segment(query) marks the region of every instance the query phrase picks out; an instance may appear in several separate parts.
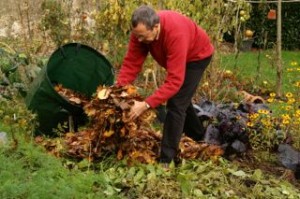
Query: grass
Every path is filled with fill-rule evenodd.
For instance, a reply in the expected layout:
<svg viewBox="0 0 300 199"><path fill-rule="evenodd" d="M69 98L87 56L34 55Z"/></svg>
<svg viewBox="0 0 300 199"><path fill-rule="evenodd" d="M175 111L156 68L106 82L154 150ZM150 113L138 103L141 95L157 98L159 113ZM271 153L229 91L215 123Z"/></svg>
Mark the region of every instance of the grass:
<svg viewBox="0 0 300 199"><path fill-rule="evenodd" d="M289 183L267 174L258 169L254 170L241 169L235 164L221 158L218 164L208 161L187 161L177 168L171 168L171 172L166 172L157 165L143 165L127 166L125 161L116 162L114 158L108 158L102 162L93 164L89 170L86 163L76 163L64 158L56 158L48 154L40 147L19 138L19 146L15 149L1 148L0 153L0 169L1 173L0 178L0 197L5 199L12 198L58 198L62 199L85 198L270 198L283 197L296 198L300 194L299 190ZM74 166L70 170L70 165Z"/></svg>
<svg viewBox="0 0 300 199"><path fill-rule="evenodd" d="M269 90L275 91L276 79L276 56L273 51L269 50L270 51L262 51L260 54L258 51L250 52L240 52L236 60L235 54L226 54L222 55L221 60L221 65L224 69L233 71L241 81L248 81L248 83L252 85L252 89L259 88L266 88ZM282 51L283 67L283 80L282 89L284 93L289 91L293 92L291 85L300 80L300 73L299 69L300 65L300 59L299 52L295 51L292 52L288 51ZM299 64L296 66L292 66L291 63L296 62ZM288 69L292 69L295 71L288 71Z"/></svg>
<svg viewBox="0 0 300 199"><path fill-rule="evenodd" d="M18 146L13 149L9 146L0 148L0 172L1 170L0 181L1 185L0 190L0 198L6 199L11 198L50 198L48 199L59 198L65 199L72 198L119 198L114 182L109 178L105 172L108 166L106 163L112 160L108 159L101 164L103 168L104 172L98 169L98 172L91 171L86 169L86 165L81 164L81 169L77 167L73 169L69 169L70 163L65 159L60 159L48 154L40 146L36 146L33 142L29 142L22 139L22 136L18 136ZM114 162L115 166L121 164Z"/></svg>

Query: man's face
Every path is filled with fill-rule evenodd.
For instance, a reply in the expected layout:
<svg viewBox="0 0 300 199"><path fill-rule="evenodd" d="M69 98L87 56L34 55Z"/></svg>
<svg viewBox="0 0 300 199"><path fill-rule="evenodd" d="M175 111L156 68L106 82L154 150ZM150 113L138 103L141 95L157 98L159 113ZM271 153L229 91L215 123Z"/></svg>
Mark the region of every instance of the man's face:
<svg viewBox="0 0 300 199"><path fill-rule="evenodd" d="M136 27L132 29L132 33L137 37L138 41L144 43L148 44L157 39L158 34L159 30L159 24L156 24L153 28L152 30L147 28L144 24L140 23L136 26Z"/></svg>

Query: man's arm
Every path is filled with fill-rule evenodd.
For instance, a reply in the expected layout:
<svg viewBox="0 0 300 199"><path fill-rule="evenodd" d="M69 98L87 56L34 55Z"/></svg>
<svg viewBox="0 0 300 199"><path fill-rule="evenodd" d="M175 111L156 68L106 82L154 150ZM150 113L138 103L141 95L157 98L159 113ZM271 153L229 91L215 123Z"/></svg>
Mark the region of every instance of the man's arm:
<svg viewBox="0 0 300 199"><path fill-rule="evenodd" d="M141 70L148 53L148 49L147 46L138 41L136 37L132 34L131 34L127 52L125 57L123 60L123 62L116 81L118 85L123 86L129 84L131 84L136 78L138 74Z"/></svg>

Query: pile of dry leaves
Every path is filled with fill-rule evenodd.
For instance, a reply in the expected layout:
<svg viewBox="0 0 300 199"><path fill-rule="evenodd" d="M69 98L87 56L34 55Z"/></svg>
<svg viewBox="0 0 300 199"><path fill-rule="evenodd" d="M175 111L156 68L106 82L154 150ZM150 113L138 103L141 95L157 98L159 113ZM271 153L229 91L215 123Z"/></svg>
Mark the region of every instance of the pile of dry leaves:
<svg viewBox="0 0 300 199"><path fill-rule="evenodd" d="M83 130L79 132L69 132L64 135L63 142L58 142L57 139L49 140L41 139L41 137L35 139L37 142L43 144L47 150L58 156L66 155L71 157L80 159L87 158L92 161L100 158L104 155L111 154L116 154L118 159L128 158L128 161L132 162L137 161L143 163L155 163L159 155L161 136L161 132L153 130L152 125L156 116L155 111L150 109L144 112L140 117L133 121L130 121L128 115L131 107L136 99L141 102L142 98L138 93L136 87L129 85L123 87L113 86L109 87L103 86L99 86L95 95L91 100L86 100L86 98L60 86L57 90L59 94L72 103L82 106L90 121L87 127ZM180 143L178 157L182 159L201 159L205 160L217 157L224 153L220 146L203 143L198 143L187 137L183 136Z"/></svg>

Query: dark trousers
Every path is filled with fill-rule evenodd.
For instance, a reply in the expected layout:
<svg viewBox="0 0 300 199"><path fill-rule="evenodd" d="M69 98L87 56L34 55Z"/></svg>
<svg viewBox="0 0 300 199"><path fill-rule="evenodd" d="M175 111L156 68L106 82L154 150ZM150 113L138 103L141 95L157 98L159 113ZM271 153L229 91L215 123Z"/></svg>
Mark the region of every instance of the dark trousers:
<svg viewBox="0 0 300 199"><path fill-rule="evenodd" d="M205 130L202 124L197 116L192 104L192 98L197 88L203 74L210 62L212 57L205 58L207 59L187 63L186 68L186 72L184 82L178 93L168 100L166 108L167 108L167 113L164 125L161 147L160 162L163 163L170 163L176 157L180 140L183 132L188 136L197 141L201 140L204 135Z"/></svg>

